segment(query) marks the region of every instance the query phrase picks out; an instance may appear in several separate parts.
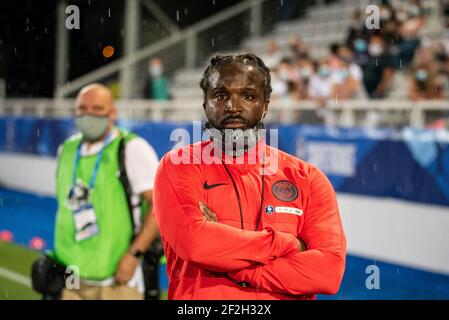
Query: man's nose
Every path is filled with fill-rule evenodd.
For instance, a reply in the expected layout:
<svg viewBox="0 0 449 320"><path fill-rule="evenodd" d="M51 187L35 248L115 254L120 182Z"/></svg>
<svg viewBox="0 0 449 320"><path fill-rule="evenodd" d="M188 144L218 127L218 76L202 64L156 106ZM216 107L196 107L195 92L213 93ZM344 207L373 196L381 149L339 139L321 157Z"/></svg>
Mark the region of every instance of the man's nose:
<svg viewBox="0 0 449 320"><path fill-rule="evenodd" d="M241 108L240 105L240 100L236 97L231 97L228 101L227 106L227 110L232 113L234 113L239 112Z"/></svg>

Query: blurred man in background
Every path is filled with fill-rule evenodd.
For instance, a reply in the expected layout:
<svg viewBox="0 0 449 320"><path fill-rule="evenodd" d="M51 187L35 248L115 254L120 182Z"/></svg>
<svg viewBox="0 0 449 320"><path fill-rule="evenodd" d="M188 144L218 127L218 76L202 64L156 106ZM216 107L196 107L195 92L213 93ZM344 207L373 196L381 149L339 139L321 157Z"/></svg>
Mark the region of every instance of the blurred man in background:
<svg viewBox="0 0 449 320"><path fill-rule="evenodd" d="M438 82L437 74L430 68L427 65L423 64L417 66L411 70L411 78L409 82L409 98L415 101L424 100L439 100L443 98L443 85Z"/></svg>
<svg viewBox="0 0 449 320"><path fill-rule="evenodd" d="M381 36L375 35L370 38L368 48L369 60L363 67L363 78L366 90L370 98L382 98L386 96L394 73L394 64L393 57L387 52L384 40Z"/></svg>
<svg viewBox="0 0 449 320"><path fill-rule="evenodd" d="M145 83L144 93L144 97L148 99L164 101L170 99L170 95L168 83L168 79L164 75L164 69L162 60L159 58L153 58L149 60L148 68L148 72L147 79Z"/></svg>
<svg viewBox="0 0 449 320"><path fill-rule="evenodd" d="M157 237L157 228L151 210L152 204L153 184L158 158L152 147L143 139L114 125L117 113L110 90L100 84L92 84L82 89L76 98L76 112L75 123L81 133L66 139L59 151L56 191L58 204L55 232L55 244L54 259L63 265L73 265L78 267L82 285L78 290L65 288L62 292L62 299L143 299L144 283L140 258ZM142 214L145 218L141 224Z"/></svg>

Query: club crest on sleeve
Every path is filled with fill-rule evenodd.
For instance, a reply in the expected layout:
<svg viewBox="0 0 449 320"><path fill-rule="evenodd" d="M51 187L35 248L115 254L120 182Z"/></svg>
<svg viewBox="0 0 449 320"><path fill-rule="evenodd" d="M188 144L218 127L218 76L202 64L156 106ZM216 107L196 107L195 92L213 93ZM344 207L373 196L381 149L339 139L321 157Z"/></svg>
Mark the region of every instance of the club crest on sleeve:
<svg viewBox="0 0 449 320"><path fill-rule="evenodd" d="M295 200L298 196L298 190L296 186L291 182L287 180L280 180L276 182L275 182L272 187L272 194L278 199L285 202L290 202Z"/></svg>

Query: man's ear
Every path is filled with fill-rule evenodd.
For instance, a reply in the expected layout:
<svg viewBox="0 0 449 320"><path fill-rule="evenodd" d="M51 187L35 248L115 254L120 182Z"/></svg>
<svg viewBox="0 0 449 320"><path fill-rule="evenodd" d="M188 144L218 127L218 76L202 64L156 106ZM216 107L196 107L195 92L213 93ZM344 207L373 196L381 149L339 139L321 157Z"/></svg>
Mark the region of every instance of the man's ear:
<svg viewBox="0 0 449 320"><path fill-rule="evenodd" d="M268 108L269 100L267 100L264 105L264 108L262 120L264 119L268 110Z"/></svg>

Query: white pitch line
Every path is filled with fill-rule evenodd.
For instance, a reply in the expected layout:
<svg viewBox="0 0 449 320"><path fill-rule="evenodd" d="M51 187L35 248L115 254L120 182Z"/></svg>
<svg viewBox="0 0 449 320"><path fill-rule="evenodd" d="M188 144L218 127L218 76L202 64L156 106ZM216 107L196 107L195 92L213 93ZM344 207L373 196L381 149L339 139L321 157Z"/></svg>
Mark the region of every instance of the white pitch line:
<svg viewBox="0 0 449 320"><path fill-rule="evenodd" d="M0 267L0 277L3 277L17 283L21 284L30 288L32 287L31 284L30 278L23 275L9 270L4 268Z"/></svg>

